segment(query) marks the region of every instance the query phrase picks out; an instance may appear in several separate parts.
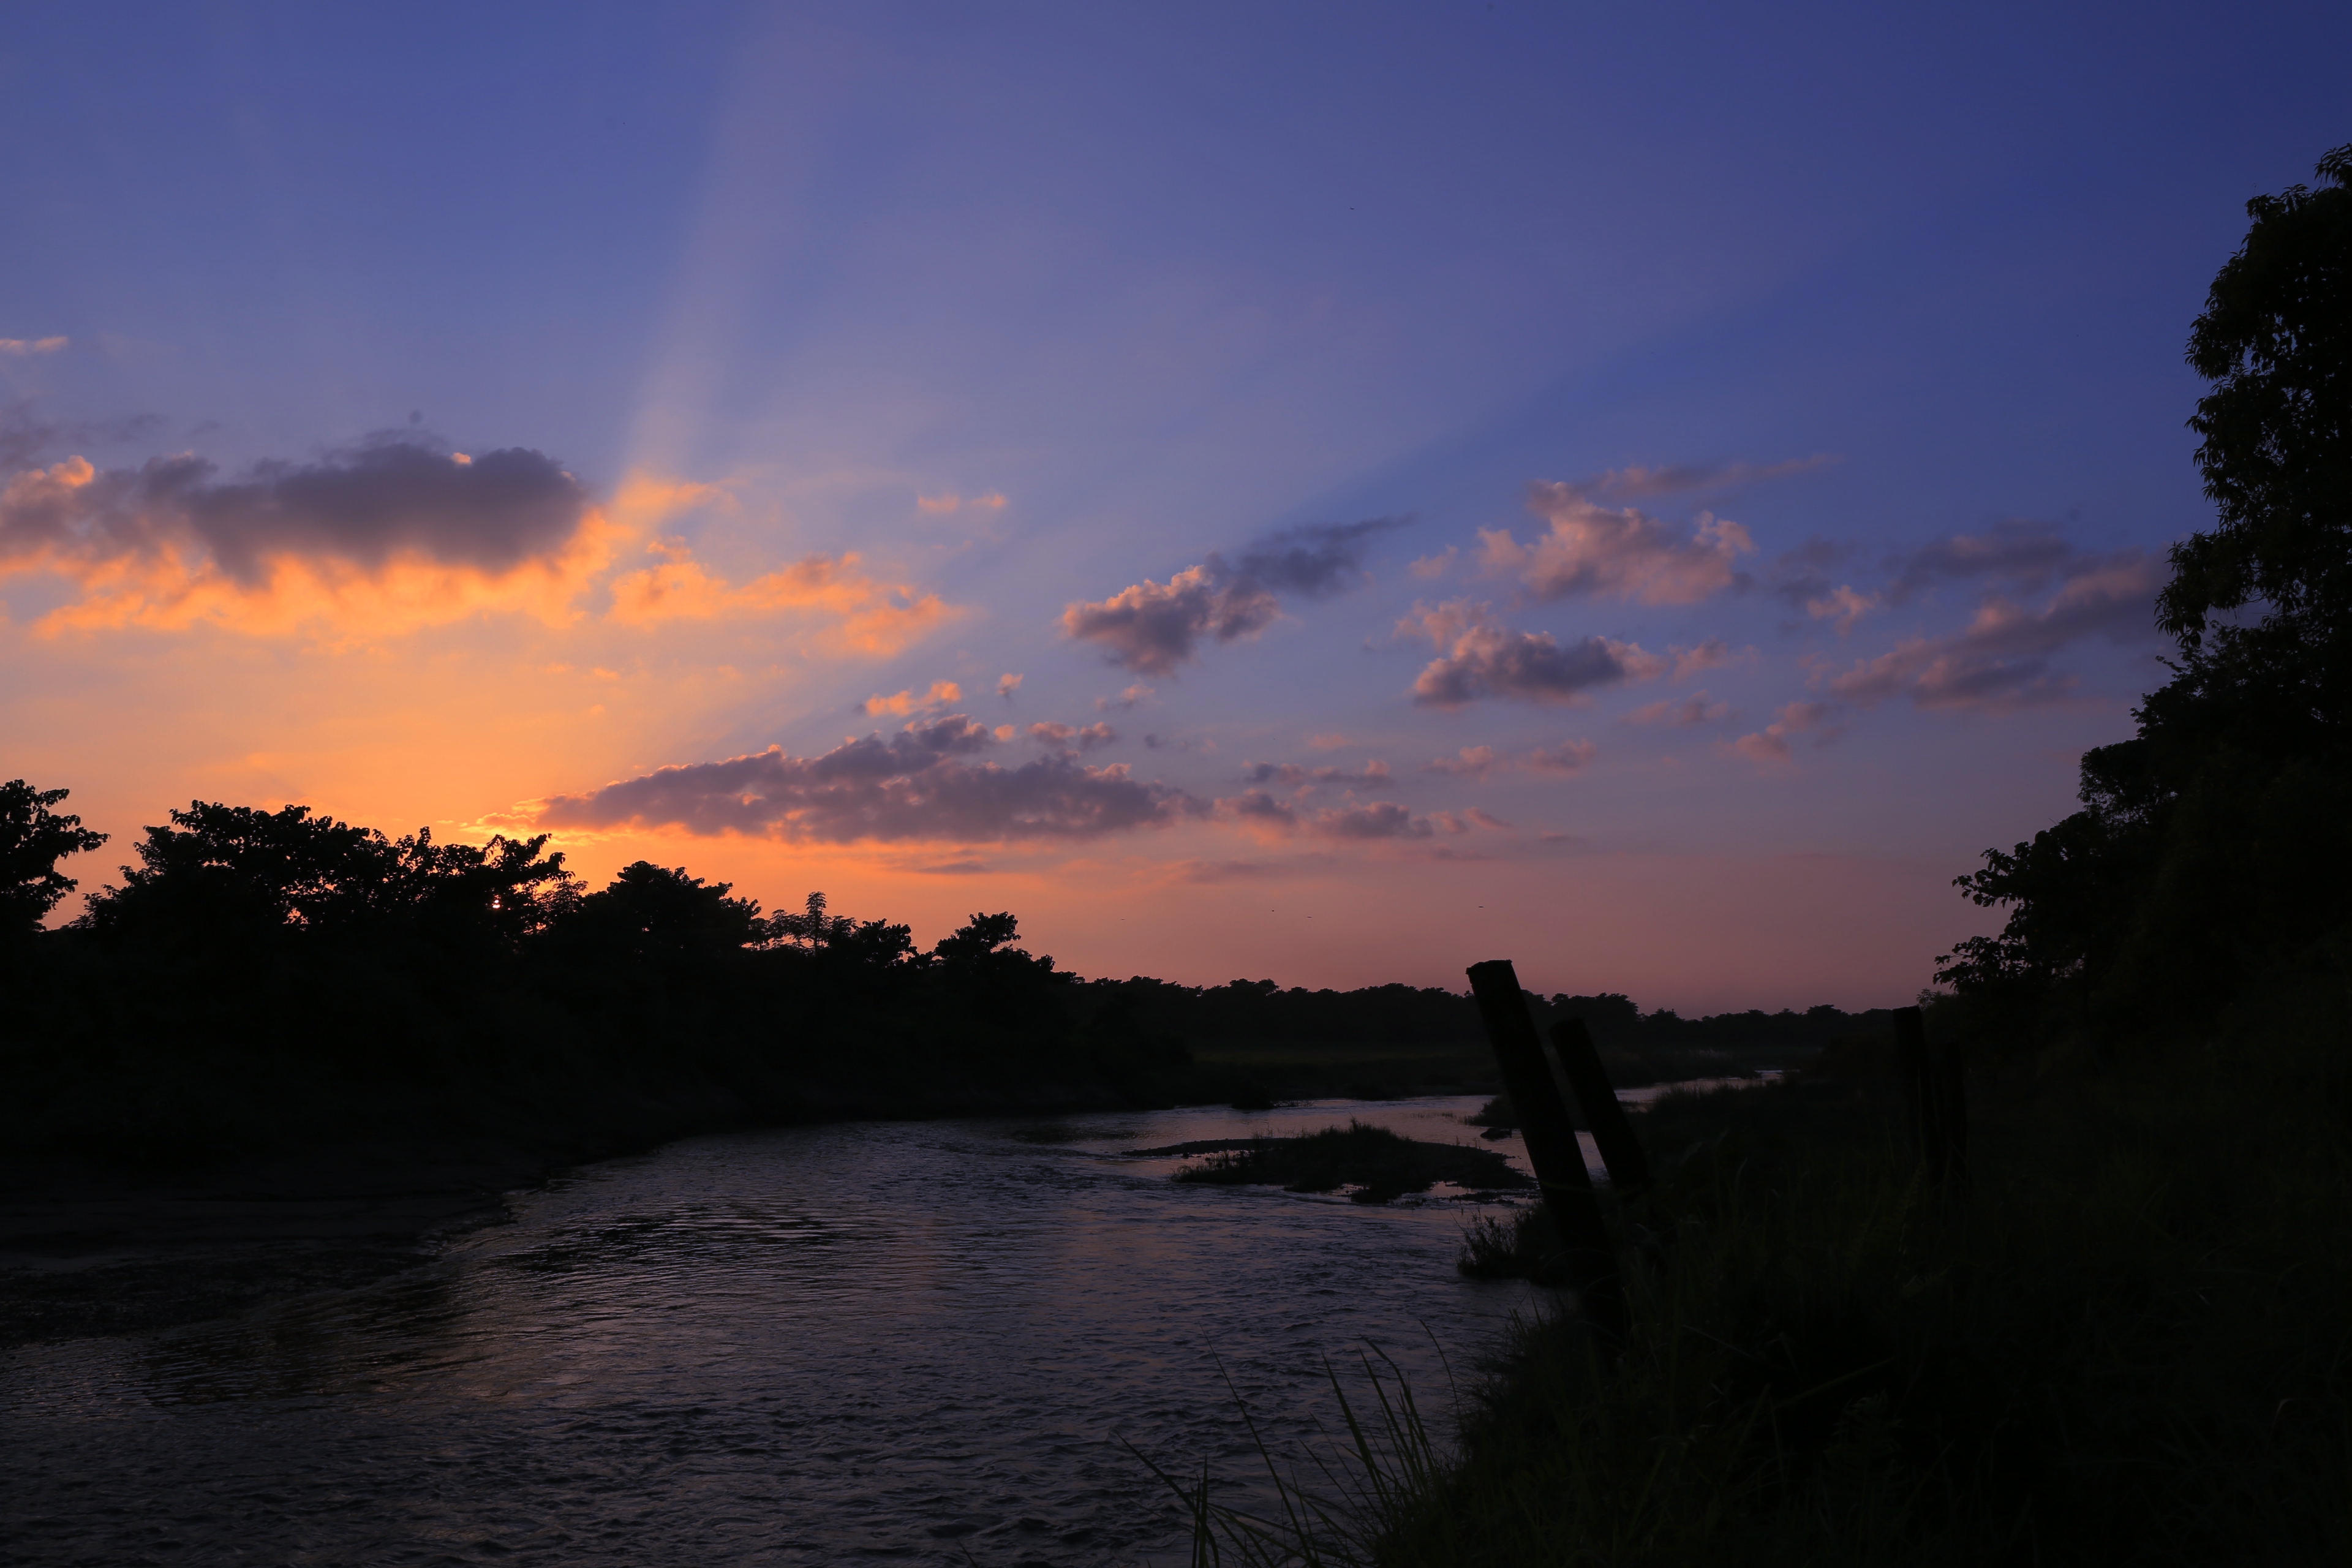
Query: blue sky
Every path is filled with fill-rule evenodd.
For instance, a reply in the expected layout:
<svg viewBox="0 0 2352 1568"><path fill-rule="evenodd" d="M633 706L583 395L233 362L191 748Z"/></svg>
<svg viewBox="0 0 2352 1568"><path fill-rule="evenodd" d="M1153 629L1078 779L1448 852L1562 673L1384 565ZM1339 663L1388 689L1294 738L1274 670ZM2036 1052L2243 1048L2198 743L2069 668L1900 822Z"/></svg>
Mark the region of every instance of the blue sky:
<svg viewBox="0 0 2352 1568"><path fill-rule="evenodd" d="M94 825L122 835L196 795L472 834L546 826L593 872L646 855L790 903L810 886L936 936L976 907L1015 909L1042 948L1088 973L1457 984L1463 964L1508 950L1534 983L1683 1006L1885 1002L1916 990L1942 945L1983 925L1948 879L2067 808L2080 750L2123 735L2162 649L2142 614L2166 542L2201 524L2182 342L2252 195L2297 181L2347 131L2340 68L2352 24L2337 7L1589 8L1498 3L1423 6L992 6L26 7L0 41L7 458L87 498L118 486L141 521L0 527L0 773L69 787ZM265 532L267 571L231 572L212 523L260 464L370 479L356 442L545 456L584 497L578 531L489 567L423 521ZM856 813L813 806L799 763L956 713L974 738L904 753ZM697 768L774 749L760 805L714 814ZM144 462L201 457L219 494L133 482ZM1314 572L1251 574L1269 538L1326 551ZM122 842L73 868L102 880Z"/></svg>

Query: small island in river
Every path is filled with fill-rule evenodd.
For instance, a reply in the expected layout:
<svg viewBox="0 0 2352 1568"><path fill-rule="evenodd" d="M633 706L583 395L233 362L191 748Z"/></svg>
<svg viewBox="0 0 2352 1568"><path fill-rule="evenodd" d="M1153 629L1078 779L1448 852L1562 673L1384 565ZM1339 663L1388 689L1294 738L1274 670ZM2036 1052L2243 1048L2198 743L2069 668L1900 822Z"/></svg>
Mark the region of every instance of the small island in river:
<svg viewBox="0 0 2352 1568"><path fill-rule="evenodd" d="M1497 1150L1410 1139L1385 1128L1351 1119L1346 1128L1333 1126L1310 1134L1192 1142L1129 1152L1147 1157L1207 1156L1199 1163L1180 1168L1173 1179L1181 1183L1225 1185L1274 1185L1296 1193L1328 1193L1350 1186L1353 1202L1378 1205L1445 1183L1481 1193L1529 1189L1536 1184Z"/></svg>

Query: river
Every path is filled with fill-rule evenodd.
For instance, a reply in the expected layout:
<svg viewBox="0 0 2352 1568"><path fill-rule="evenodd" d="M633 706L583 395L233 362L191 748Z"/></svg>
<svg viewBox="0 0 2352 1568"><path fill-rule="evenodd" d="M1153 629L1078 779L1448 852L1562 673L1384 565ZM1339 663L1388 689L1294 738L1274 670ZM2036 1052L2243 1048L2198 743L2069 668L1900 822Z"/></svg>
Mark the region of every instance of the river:
<svg viewBox="0 0 2352 1568"><path fill-rule="evenodd" d="M1129 1158L1121 1151L1211 1138L1312 1130L1356 1116L1420 1138L1465 1139L1475 1098L1013 1120L844 1124L689 1139L644 1156L593 1164L510 1199L509 1218L454 1239L431 1264L361 1289L297 1299L237 1318L148 1336L35 1344L0 1358L0 1561L14 1563L472 1564L495 1563L1109 1564L1183 1562L1182 1519L1126 1442L1180 1474L1208 1465L1243 1498L1260 1462L1234 1404L1236 1390L1278 1451L1324 1441L1338 1415L1324 1372L1379 1349L1404 1371L1434 1426L1449 1426L1453 1387L1542 1294L1517 1283L1463 1280L1452 1267L1469 1207L1443 1198L1377 1207L1277 1192L1172 1184L1173 1161Z"/></svg>

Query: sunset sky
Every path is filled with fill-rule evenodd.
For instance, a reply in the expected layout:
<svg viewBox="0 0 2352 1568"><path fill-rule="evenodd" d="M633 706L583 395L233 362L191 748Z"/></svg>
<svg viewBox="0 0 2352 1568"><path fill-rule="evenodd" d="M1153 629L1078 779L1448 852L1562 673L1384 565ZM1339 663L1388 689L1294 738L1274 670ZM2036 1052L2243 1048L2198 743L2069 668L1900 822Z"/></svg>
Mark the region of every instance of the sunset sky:
<svg viewBox="0 0 2352 1568"><path fill-rule="evenodd" d="M1529 984L1696 1010L1906 1000L1953 940L1990 927L1950 879L2069 810L2080 751L2128 734L2132 700L2163 675L2148 608L2168 542L2202 524L2183 342L2252 195L2294 183L2351 133L2342 5L1599 7L1484 0L1430 5L27 6L0 34L0 774L55 788L114 842L65 868L95 888L167 809L203 797L467 837L546 830L593 879L644 857L779 905L823 888L838 913L908 921L927 944L980 909L1015 910L1027 945L1087 975L1461 985L1467 963L1508 955Z"/></svg>

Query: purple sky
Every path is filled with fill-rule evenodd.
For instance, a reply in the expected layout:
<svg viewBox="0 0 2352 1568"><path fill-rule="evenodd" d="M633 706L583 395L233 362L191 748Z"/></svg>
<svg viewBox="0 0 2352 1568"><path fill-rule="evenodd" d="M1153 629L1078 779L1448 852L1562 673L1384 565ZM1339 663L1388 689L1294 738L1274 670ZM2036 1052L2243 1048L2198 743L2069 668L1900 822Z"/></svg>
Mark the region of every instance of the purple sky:
<svg viewBox="0 0 2352 1568"><path fill-rule="evenodd" d="M1087 973L1459 984L1466 963L1511 955L1530 984L1692 1008L1902 1000L1953 939L1987 927L1949 879L2068 809L2080 750L2128 733L2131 700L2162 676L2147 608L2167 542L2202 524L2182 343L2252 195L2295 182L2352 131L2341 79L2352 19L2340 6L1586 8L1498 2L1416 6L31 6L13 11L0 51L0 773L67 787L91 825L123 837L197 795L472 836L543 826L594 875L642 856L725 879L774 905L823 887L841 912L911 920L928 942L978 908L1015 910L1032 945ZM68 867L101 882L127 843Z"/></svg>

